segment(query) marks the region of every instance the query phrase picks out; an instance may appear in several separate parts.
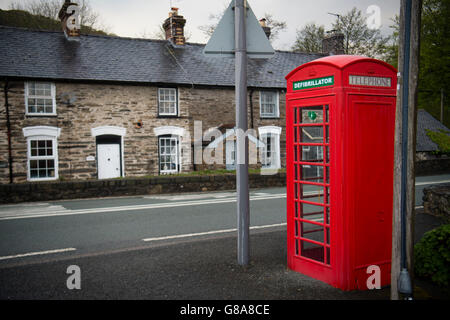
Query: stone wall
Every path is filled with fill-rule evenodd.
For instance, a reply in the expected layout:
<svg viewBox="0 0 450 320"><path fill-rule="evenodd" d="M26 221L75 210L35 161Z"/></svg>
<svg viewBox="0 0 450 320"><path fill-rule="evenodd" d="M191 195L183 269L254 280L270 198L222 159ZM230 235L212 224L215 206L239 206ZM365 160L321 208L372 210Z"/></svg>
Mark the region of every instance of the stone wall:
<svg viewBox="0 0 450 320"><path fill-rule="evenodd" d="M450 157L445 155L436 155L431 152L417 152L416 157L415 170L416 176L434 175L441 174L450 174Z"/></svg>
<svg viewBox="0 0 450 320"><path fill-rule="evenodd" d="M38 201L45 201L88 198L114 196L137 196L142 195L176 193L207 191L230 190L235 190L236 186L236 176L232 174L227 174L223 175L189 176L162 176L150 178L132 178L101 180L57 182L24 183L12 184L4 184L0 185L0 203L12 203ZM280 173L273 175L249 174L249 183L251 188L282 187L286 185L286 173Z"/></svg>
<svg viewBox="0 0 450 320"><path fill-rule="evenodd" d="M158 139L152 129L163 126L176 126L185 129L193 140L194 121L199 120L203 122L203 130L225 124L235 124L234 88L198 87L178 87L179 105L179 117L158 117L158 86L136 85L56 82L56 116L29 116L25 115L24 81L9 82L10 88L8 95L10 110L14 183L23 183L27 181L27 145L22 129L31 126L50 126L60 128L62 133L58 139L59 178L63 181L97 179L97 161L87 161L87 157L96 158L96 140L90 129L102 126L114 126L126 128L123 144L124 164L124 175L131 177L158 175ZM281 165L285 166L285 128L284 105L285 97L283 93L279 94L280 105L280 117L276 119L261 119L259 108L259 91L254 92L252 102L255 127L272 125L282 127L281 142ZM9 183L9 178L5 103L3 91L0 97L0 183ZM192 162L191 141L182 141L183 150L181 155L186 160L180 172L188 172L194 169ZM249 111L249 127L251 122ZM138 126L139 121L143 126Z"/></svg>
<svg viewBox="0 0 450 320"><path fill-rule="evenodd" d="M441 218L450 223L450 184L441 184L428 187L424 189L423 194L424 212Z"/></svg>

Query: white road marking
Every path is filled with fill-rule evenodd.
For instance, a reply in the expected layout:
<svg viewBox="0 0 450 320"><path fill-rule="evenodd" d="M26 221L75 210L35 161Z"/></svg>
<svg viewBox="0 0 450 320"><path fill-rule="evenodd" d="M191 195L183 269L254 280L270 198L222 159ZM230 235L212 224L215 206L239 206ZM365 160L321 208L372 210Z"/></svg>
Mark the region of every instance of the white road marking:
<svg viewBox="0 0 450 320"><path fill-rule="evenodd" d="M237 202L236 198L228 198L224 199L213 199L197 201L189 201L169 203L148 204L142 205L136 205L112 207L95 208L74 210L65 209L61 211L34 213L25 212L8 216L0 216L0 220L6 220L30 218L45 217L76 215L96 213L112 212L129 211L142 210L155 209L176 207L205 205L210 204L215 204ZM254 196L250 197L250 201L285 198L287 194L284 193L280 194L273 194L266 196Z"/></svg>
<svg viewBox="0 0 450 320"><path fill-rule="evenodd" d="M66 248L64 249L60 249L44 251L27 253L23 254L13 255L0 257L0 260L4 260L11 259L26 257L40 255L52 254L59 253L74 251L77 249L75 248Z"/></svg>
<svg viewBox="0 0 450 320"><path fill-rule="evenodd" d="M172 239L185 238L201 236L206 235L217 234L235 232L238 230L235 228L232 229L227 229L210 231L204 232L185 234L167 236L157 237L142 239L142 241L148 242L153 241L168 240ZM250 227L250 230L261 229L275 227L281 226L285 226L288 224L284 223L279 223L281 224L275 224L259 226L254 226Z"/></svg>
<svg viewBox="0 0 450 320"><path fill-rule="evenodd" d="M7 220L31 218L61 216L111 212L130 211L189 206L194 206L212 204L227 203L236 202L236 192L224 192L222 193L212 193L183 195L159 196L155 196L143 197L150 199L161 199L173 201L180 200L193 200L191 201L182 201L171 203L166 203L109 207L82 209L67 209L60 205L51 205L47 203L29 203L21 205L12 205L0 206L0 220ZM284 198L286 197L286 193L273 194L256 192L250 196L250 200L266 200ZM414 185L418 186L447 183L450 182L450 180L436 181L418 182ZM317 194L317 192L308 192L304 195L312 195ZM205 197L214 199L203 199ZM424 208L419 206L416 209Z"/></svg>
<svg viewBox="0 0 450 320"><path fill-rule="evenodd" d="M236 192L220 192L222 193L210 192L212 193L190 194L168 195L148 196L142 197L145 199L149 199L166 200L170 201L189 200L196 200L210 198L217 198L236 197Z"/></svg>
<svg viewBox="0 0 450 320"><path fill-rule="evenodd" d="M450 180L440 180L442 181L437 181L421 182L416 182L415 185L417 186L428 185L435 184L450 183Z"/></svg>
<svg viewBox="0 0 450 320"><path fill-rule="evenodd" d="M46 204L42 204L42 203L36 206L31 206L28 204L11 206L7 207L0 207L0 220L4 217L9 217L13 216L15 217L33 215L37 215L46 214L50 215L54 213L58 214L66 212L70 212L70 209L67 209L60 205L55 205Z"/></svg>

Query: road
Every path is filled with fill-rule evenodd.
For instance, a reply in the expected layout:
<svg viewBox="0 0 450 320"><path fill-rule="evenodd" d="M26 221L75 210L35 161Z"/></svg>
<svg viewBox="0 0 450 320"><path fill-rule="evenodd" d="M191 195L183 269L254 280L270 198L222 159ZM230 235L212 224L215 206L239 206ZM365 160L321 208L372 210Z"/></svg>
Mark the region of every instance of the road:
<svg viewBox="0 0 450 320"><path fill-rule="evenodd" d="M4 206L0 207L0 264L19 258L40 256L42 254L68 253L77 251L77 254L137 247L149 242L168 240L174 237L193 237L211 234L233 232L236 225L236 201L234 192L221 192L219 193L209 193L118 198L64 201ZM267 228L276 227L285 224L285 194L283 189L268 189L261 191L251 191L252 227Z"/></svg>
<svg viewBox="0 0 450 320"><path fill-rule="evenodd" d="M388 299L389 289L353 292L343 292L321 282L286 269L286 237L285 192L284 188L252 190L250 196L251 214L250 265L244 268L238 267L236 261L236 200L234 192L224 192L76 200L0 206L0 299L214 299L218 300L267 299L286 300L325 299ZM416 239L440 223L430 216L421 214L416 217ZM70 278L68 268L80 269L81 290L70 290L67 284ZM418 192L427 185L449 181L450 176L417 178ZM421 194L417 203L420 208Z"/></svg>
<svg viewBox="0 0 450 320"><path fill-rule="evenodd" d="M0 267L21 260L35 260L48 255L59 255L82 254L113 251L119 249L139 247L153 242L201 237L235 232L236 224L236 201L234 192L211 192L207 193L110 198L32 203L0 206ZM285 188L272 188L261 190L254 190L250 192L251 216L251 230L260 230L284 227L286 222L285 209ZM416 206L421 207L423 188L433 183L450 182L450 174L440 176L418 177L416 181Z"/></svg>

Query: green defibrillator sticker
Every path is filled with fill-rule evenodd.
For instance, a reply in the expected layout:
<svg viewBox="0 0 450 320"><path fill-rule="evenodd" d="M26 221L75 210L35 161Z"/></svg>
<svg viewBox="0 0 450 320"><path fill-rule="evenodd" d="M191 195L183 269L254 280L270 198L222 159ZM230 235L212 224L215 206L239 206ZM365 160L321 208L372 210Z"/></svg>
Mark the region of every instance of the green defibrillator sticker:
<svg viewBox="0 0 450 320"><path fill-rule="evenodd" d="M315 121L317 117L317 116L316 112L312 111L308 111L308 117L313 121Z"/></svg>
<svg viewBox="0 0 450 320"><path fill-rule="evenodd" d="M314 79L299 81L293 83L293 91L298 90L309 89L328 86L334 85L334 76L326 76L328 77L323 77Z"/></svg>

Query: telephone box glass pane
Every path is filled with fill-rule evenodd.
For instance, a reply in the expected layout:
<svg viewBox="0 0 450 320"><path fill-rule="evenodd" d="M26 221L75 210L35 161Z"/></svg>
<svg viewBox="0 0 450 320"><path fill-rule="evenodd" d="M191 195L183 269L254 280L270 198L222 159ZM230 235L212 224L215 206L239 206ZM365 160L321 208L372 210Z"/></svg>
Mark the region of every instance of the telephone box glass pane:
<svg viewBox="0 0 450 320"><path fill-rule="evenodd" d="M313 185L309 185L303 184L300 188L300 199L305 200L312 202L319 203L325 203L324 198L324 189L326 189L322 186Z"/></svg>
<svg viewBox="0 0 450 320"><path fill-rule="evenodd" d="M301 256L315 260L320 262L324 262L324 247L320 245L303 240L301 240Z"/></svg>
<svg viewBox="0 0 450 320"><path fill-rule="evenodd" d="M304 219L321 223L323 222L324 208L323 206L309 204L305 203L301 203L301 218Z"/></svg>
<svg viewBox="0 0 450 320"><path fill-rule="evenodd" d="M326 174L325 175L325 183L329 184L330 182L330 173L328 165L327 167L325 167Z"/></svg>
<svg viewBox="0 0 450 320"><path fill-rule="evenodd" d="M330 265L331 262L329 261L331 261L330 256L330 248L328 247L326 247L326 254L327 258L326 260L326 264Z"/></svg>
<svg viewBox="0 0 450 320"><path fill-rule="evenodd" d="M322 146L301 146L301 152L302 156L301 161L306 162L318 162L322 163L323 162L324 152L324 147Z"/></svg>
<svg viewBox="0 0 450 320"><path fill-rule="evenodd" d="M309 165L300 165L300 180L304 181L320 183L323 183L323 167L321 166Z"/></svg>
<svg viewBox="0 0 450 320"><path fill-rule="evenodd" d="M323 106L318 106L316 107L307 107L301 108L301 112L300 121L301 124L318 124L323 123Z"/></svg>
<svg viewBox="0 0 450 320"><path fill-rule="evenodd" d="M325 222L328 226L330 223L330 209L329 207L325 207Z"/></svg>
<svg viewBox="0 0 450 320"><path fill-rule="evenodd" d="M305 222L300 222L301 237L307 239L314 240L314 241L323 243L324 241L324 231L322 226L317 225Z"/></svg>
<svg viewBox="0 0 450 320"><path fill-rule="evenodd" d="M301 143L323 143L323 126L310 126L308 127L301 127L301 131L300 140Z"/></svg>

